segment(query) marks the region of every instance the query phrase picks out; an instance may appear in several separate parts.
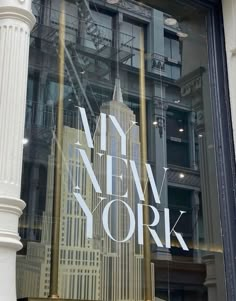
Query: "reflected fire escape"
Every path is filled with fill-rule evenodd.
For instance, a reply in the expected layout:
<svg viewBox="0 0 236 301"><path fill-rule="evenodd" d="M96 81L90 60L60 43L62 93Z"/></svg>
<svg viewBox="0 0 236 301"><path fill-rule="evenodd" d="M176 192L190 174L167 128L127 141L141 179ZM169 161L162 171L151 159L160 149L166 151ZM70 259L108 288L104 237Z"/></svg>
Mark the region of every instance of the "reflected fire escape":
<svg viewBox="0 0 236 301"><path fill-rule="evenodd" d="M111 84L110 72L112 64L115 64L118 58L120 64L124 63L133 56L132 48L134 37L130 35L122 33L114 29L109 28L96 24L88 0L78 0L76 4L78 16L76 18L70 15L66 15L65 58L65 82L72 89L71 102L64 101L64 126L68 126L74 128L79 128L78 119L78 111L77 106L79 105L85 108L91 126L91 130L95 129L96 116L100 114L101 95L94 91L103 80ZM45 0L43 5L41 0L34 0L32 7L33 12L36 17L37 22L31 34L30 47L31 58L29 67L40 72L40 76L45 77L44 82L38 89L37 96L32 98L27 104L26 119L26 136L31 137L34 142L34 150L25 148L24 154L25 162L32 162L36 156L41 164L31 167L30 176L34 181L35 193L23 197L25 200L30 199L27 213L22 216L20 220L20 232L22 239L40 241L41 223L41 216L36 214L37 210L37 205L39 196L37 192L38 178L41 166L46 168L50 142L52 137L52 130L55 125L56 116L55 99L49 100L45 98L46 82L47 78L57 78L58 37L59 25L55 20L59 19L60 11L52 9ZM36 59L39 57L38 52L43 53L44 57L47 57L46 63ZM75 23L79 18L79 24L76 28ZM117 47L117 37L119 40L119 47ZM27 192L23 188L23 194ZM114 87L111 86L111 93ZM78 30L81 26L81 32ZM46 76L41 74L45 72Z"/></svg>
<svg viewBox="0 0 236 301"><path fill-rule="evenodd" d="M79 28L82 28L82 34L74 25L76 19L70 15L66 16L65 61L65 79L69 84L73 91L73 96L75 99L75 105L80 105L85 108L91 123L95 121L94 117L98 115L100 105L96 94L93 90L95 85L90 83L93 81L106 79L111 74L111 66L116 60L118 55L120 64L132 58L132 42L135 37L122 33L115 33L115 30L99 25L94 21L93 14L90 8L87 0L80 0L76 2L78 14L77 21L79 18ZM50 26L46 25L37 17L37 23L31 34L31 48L37 48L37 41L44 43L46 51L52 55L57 56L58 46L58 24L54 21L50 20ZM42 12L52 8L40 5L39 1L33 1L33 10L38 17L43 14ZM119 34L120 44L119 48L116 47L116 41L112 41L112 37L117 37ZM59 16L59 11L53 11L53 14ZM74 123L71 127L77 127Z"/></svg>

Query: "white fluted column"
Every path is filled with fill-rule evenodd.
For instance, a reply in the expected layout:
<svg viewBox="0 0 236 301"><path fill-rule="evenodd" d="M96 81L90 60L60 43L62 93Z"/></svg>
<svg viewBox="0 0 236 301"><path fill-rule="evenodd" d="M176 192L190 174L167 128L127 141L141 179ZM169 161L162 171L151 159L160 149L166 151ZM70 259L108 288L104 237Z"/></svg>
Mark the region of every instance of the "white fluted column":
<svg viewBox="0 0 236 301"><path fill-rule="evenodd" d="M16 251L21 248L18 232L18 221L25 204L20 198L20 194L23 146L22 141L24 133L24 129L28 65L29 47L29 39L30 31L36 21L31 11L31 0L1 0L0 3L0 300L9 301L16 301L15 282L15 273Z"/></svg>

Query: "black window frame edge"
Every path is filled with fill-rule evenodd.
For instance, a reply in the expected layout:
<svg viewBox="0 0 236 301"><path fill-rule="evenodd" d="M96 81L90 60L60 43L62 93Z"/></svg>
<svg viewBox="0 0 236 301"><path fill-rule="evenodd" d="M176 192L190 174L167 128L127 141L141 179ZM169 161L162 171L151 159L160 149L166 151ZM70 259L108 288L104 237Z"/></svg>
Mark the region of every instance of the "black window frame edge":
<svg viewBox="0 0 236 301"><path fill-rule="evenodd" d="M207 28L208 58L210 86L211 105L212 109L213 130L215 149L216 162L217 182L219 194L219 202L221 230L223 245L223 251L227 300L230 301L236 300L236 240L235 236L236 230L236 175L235 152L232 124L229 90L224 32L223 13L221 0L176 0L177 3L206 9L207 13L207 18L206 22ZM145 1L150 5L150 0ZM155 7L155 4L150 6Z"/></svg>
<svg viewBox="0 0 236 301"><path fill-rule="evenodd" d="M210 7L207 19L208 46L210 86L210 90L212 102L213 121L214 131L214 138L216 158L217 177L219 192L220 218L221 218L222 235L224 251L225 276L226 280L227 299L231 301L236 299L236 240L234 235L236 231L235 190L236 177L234 144L230 103L228 80L224 33L222 4Z"/></svg>
<svg viewBox="0 0 236 301"><path fill-rule="evenodd" d="M236 300L236 241L235 237L236 229L236 175L235 152L232 124L231 108L230 101L228 79L228 74L225 43L223 15L222 2L218 0L216 4L212 1L196 0L194 2L190 0L182 0L186 3L199 6L207 9L207 32L208 54L210 89L212 112L214 142L215 146L216 165L219 196L220 218L222 235L226 291L228 301Z"/></svg>

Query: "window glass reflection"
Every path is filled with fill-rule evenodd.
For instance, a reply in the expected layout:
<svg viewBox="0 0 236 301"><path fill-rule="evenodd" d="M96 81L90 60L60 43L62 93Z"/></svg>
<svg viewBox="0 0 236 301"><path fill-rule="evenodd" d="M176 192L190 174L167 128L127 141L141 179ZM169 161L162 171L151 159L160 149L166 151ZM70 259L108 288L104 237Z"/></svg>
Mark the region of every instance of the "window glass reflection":
<svg viewBox="0 0 236 301"><path fill-rule="evenodd" d="M183 6L174 0L167 10L164 0L158 8L127 0L114 4L97 1L65 1L65 28L60 21L63 12L57 0L33 1L33 11L37 19L37 23L31 34L25 132L28 142L24 147L22 194L27 206L21 219L19 230L24 246L17 256L17 282L18 298L33 297L48 297L56 265L52 254L58 254L58 277L54 278L57 284L60 298L76 300L145 300L208 301L225 300L223 252L218 202L219 198L216 179L215 156L209 77L205 18L208 12L193 6ZM149 228L143 225L143 215L149 219ZM57 232L59 239L55 240L55 225L59 225ZM55 215L55 204L59 205L59 214ZM62 63L64 73L58 70ZM61 37L64 27L65 39ZM149 284L144 281L150 276ZM63 48L64 57L59 54Z"/></svg>

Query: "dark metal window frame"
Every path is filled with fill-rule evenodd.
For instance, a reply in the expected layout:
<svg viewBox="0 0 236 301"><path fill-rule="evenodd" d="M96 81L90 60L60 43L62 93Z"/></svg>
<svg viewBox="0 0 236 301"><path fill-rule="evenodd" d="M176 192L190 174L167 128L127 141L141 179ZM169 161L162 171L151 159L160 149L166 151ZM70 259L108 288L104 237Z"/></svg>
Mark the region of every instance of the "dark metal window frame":
<svg viewBox="0 0 236 301"><path fill-rule="evenodd" d="M236 178L235 157L232 124L228 82L226 55L225 49L223 20L222 7L220 1L215 1L197 0L193 1L183 0L182 3L186 3L205 8L208 10L207 21L208 51L209 70L210 82L210 89L212 104L214 135L216 158L217 180L218 184L220 212L224 252L224 256L227 297L228 301L236 300L236 241L235 237L236 229L236 199L235 190Z"/></svg>
<svg viewBox="0 0 236 301"><path fill-rule="evenodd" d="M227 300L231 301L236 299L236 241L235 237L236 229L236 196L235 192L236 186L236 171L234 146L231 113L228 83L227 67L225 49L222 7L220 0L174 0L175 5L189 5L195 7L203 8L207 10L207 20L206 24L207 28L209 73L210 79L210 89L212 104L214 134L214 138L216 154L216 159L217 181L219 193L219 202L223 244L224 250L225 278L227 293ZM161 10L161 3L150 0L145 0L144 3ZM164 0L165 8L166 12L172 14L168 10L173 4L173 0Z"/></svg>
<svg viewBox="0 0 236 301"><path fill-rule="evenodd" d="M231 113L229 94L228 83L227 67L225 50L223 21L221 4L210 6L208 14L207 26L208 34L208 47L210 79L210 89L212 102L215 145L216 152L217 178L219 190L220 218L221 217L222 232L224 251L226 285L227 289L227 300L236 300L236 241L235 236L236 230L235 185L236 181L235 172L236 172L235 165L234 144L233 137Z"/></svg>

